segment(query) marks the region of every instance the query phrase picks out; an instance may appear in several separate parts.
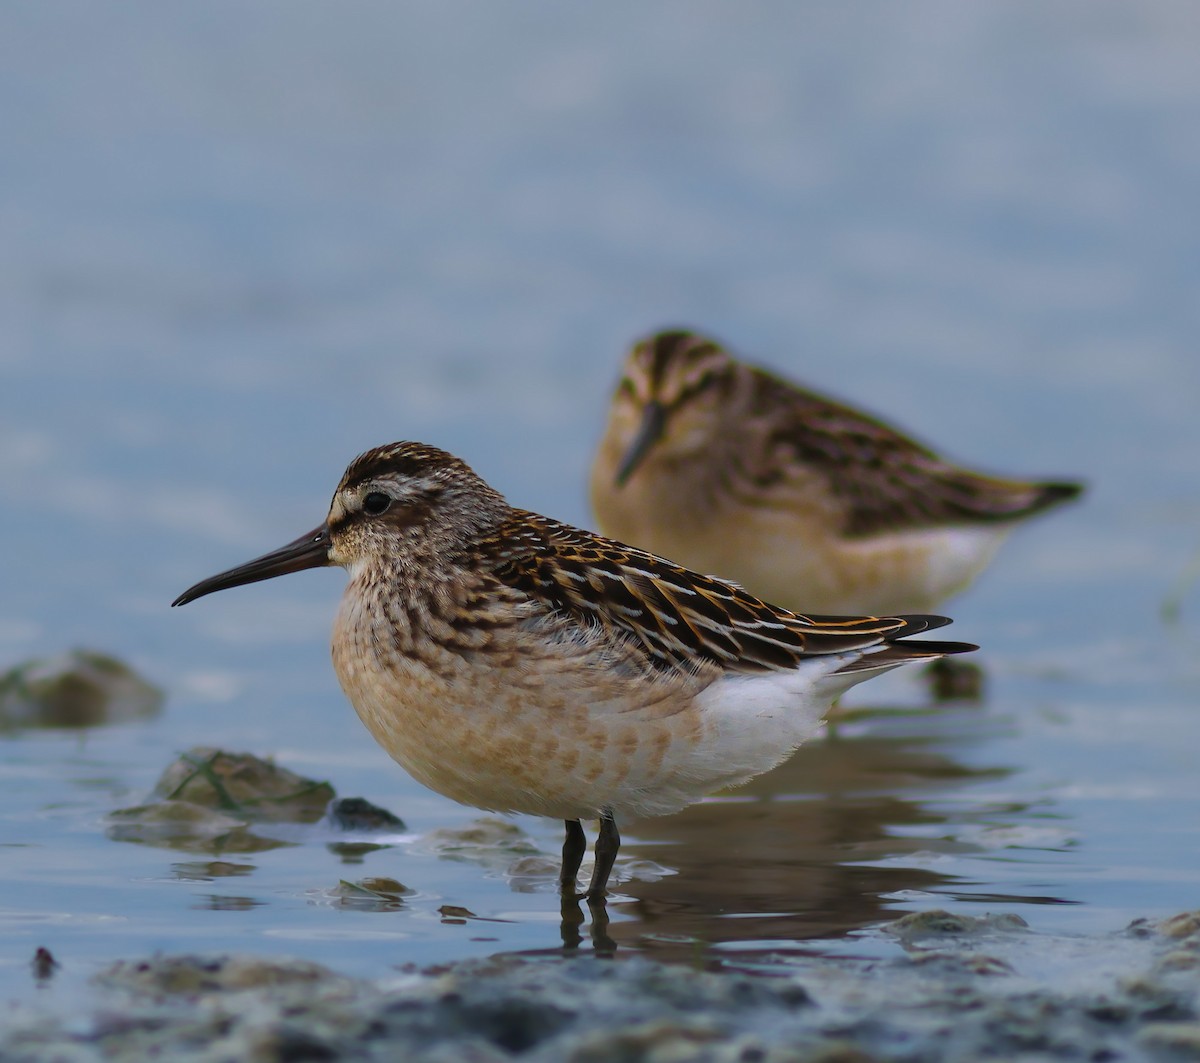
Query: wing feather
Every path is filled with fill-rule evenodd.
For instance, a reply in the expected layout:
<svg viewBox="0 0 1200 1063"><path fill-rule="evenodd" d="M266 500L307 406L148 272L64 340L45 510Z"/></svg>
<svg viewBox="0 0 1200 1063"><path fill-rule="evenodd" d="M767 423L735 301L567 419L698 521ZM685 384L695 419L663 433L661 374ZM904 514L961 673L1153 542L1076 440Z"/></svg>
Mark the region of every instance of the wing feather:
<svg viewBox="0 0 1200 1063"><path fill-rule="evenodd" d="M526 511L514 510L508 524L480 546L495 578L578 625L601 629L609 636L638 646L652 669L693 671L706 663L734 673L756 673L793 669L806 657L868 649L950 621L940 616L858 617L803 616L762 602L729 582L687 570L667 560ZM961 643L941 643L936 655L973 648Z"/></svg>
<svg viewBox="0 0 1200 1063"><path fill-rule="evenodd" d="M772 424L760 454L743 470L758 487L768 489L788 479L789 469L799 475L816 470L845 512L845 532L851 536L911 530L957 523L1002 522L1021 518L1078 495L1083 485L1070 482L1029 482L984 475L952 464L883 421L855 409L780 380L764 370L753 369L753 412Z"/></svg>

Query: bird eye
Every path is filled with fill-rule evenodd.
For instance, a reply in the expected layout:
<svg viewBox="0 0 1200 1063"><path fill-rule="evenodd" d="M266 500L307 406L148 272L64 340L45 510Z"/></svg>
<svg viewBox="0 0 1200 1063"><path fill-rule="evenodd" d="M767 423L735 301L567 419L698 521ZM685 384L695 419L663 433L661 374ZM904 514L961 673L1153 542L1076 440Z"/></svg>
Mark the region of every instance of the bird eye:
<svg viewBox="0 0 1200 1063"><path fill-rule="evenodd" d="M363 498L362 507L368 514L377 515L384 513L390 506L393 500L391 496L382 492L370 492Z"/></svg>

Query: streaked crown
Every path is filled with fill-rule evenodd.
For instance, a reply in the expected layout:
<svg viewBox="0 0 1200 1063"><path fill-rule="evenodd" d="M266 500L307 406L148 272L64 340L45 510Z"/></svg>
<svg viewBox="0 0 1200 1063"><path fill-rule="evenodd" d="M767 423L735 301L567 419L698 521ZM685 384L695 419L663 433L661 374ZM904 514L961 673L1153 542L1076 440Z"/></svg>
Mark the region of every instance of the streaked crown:
<svg viewBox="0 0 1200 1063"><path fill-rule="evenodd" d="M425 554L466 545L482 531L502 521L510 509L503 498L460 459L434 446L405 441L374 448L357 457L348 467L333 496L327 521L331 542L330 560L348 565L370 553L393 554L418 548Z"/></svg>
<svg viewBox="0 0 1200 1063"><path fill-rule="evenodd" d="M667 458L689 456L705 450L732 414L737 414L730 403L737 386L738 365L714 340L682 329L659 332L635 344L628 354L612 408L608 437L621 451L616 473L617 484L623 484L651 453Z"/></svg>
<svg viewBox="0 0 1200 1063"><path fill-rule="evenodd" d="M627 355L620 387L642 404L657 402L669 412L719 384L735 364L729 354L714 340L686 330L669 330L655 334L636 343Z"/></svg>

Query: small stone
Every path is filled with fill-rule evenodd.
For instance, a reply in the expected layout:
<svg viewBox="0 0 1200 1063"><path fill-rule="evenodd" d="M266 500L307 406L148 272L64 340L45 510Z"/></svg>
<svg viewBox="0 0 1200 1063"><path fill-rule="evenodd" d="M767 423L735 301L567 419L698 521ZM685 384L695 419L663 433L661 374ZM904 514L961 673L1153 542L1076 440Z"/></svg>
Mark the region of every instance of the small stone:
<svg viewBox="0 0 1200 1063"><path fill-rule="evenodd" d="M948 973L960 973L983 976L1010 975L1014 973L1012 966L998 958L975 952L956 953L937 951L917 952L910 957L911 962L927 969L943 969Z"/></svg>
<svg viewBox="0 0 1200 1063"><path fill-rule="evenodd" d="M803 1057L805 1063L876 1063L877 1057L870 1055L851 1043L847 1042L835 1042L814 1049L811 1054L806 1052Z"/></svg>
<svg viewBox="0 0 1200 1063"><path fill-rule="evenodd" d="M373 804L361 797L338 799L330 803L326 811L326 817L331 825L337 829L350 832L404 831L406 827L403 821L389 811Z"/></svg>
<svg viewBox="0 0 1200 1063"><path fill-rule="evenodd" d="M385 877L368 877L357 882L341 881L333 892L338 906L351 909L369 911L395 911L405 906L404 898L416 892L394 879Z"/></svg>
<svg viewBox="0 0 1200 1063"><path fill-rule="evenodd" d="M1159 960L1158 969L1163 972L1180 971L1193 971L1200 967L1200 954L1190 949L1177 949L1166 954Z"/></svg>
<svg viewBox="0 0 1200 1063"><path fill-rule="evenodd" d="M1158 1022L1145 1025L1137 1034L1137 1041L1142 1045L1152 1050L1178 1053L1188 1058L1200 1058L1200 1023L1190 1022Z"/></svg>
<svg viewBox="0 0 1200 1063"><path fill-rule="evenodd" d="M911 913L884 927L887 932L902 936L920 934L966 934L971 928L971 917L957 915L940 909Z"/></svg>
<svg viewBox="0 0 1200 1063"><path fill-rule="evenodd" d="M178 878L189 881L210 881L214 879L251 875L256 869L253 864L241 864L220 860L177 863L172 865L172 871Z"/></svg>
<svg viewBox="0 0 1200 1063"><path fill-rule="evenodd" d="M523 830L515 824L499 817L486 816L481 817L462 827L437 829L426 835L422 841L423 845L444 853L461 852L468 853L483 850L501 850L512 853L536 852L535 848Z"/></svg>
<svg viewBox="0 0 1200 1063"><path fill-rule="evenodd" d="M305 778L265 759L248 754L231 753L208 747L197 747L184 754L164 771L154 789L156 795L167 800L183 800L251 820L282 822L317 822L336 795L331 784Z"/></svg>
<svg viewBox="0 0 1200 1063"><path fill-rule="evenodd" d="M159 956L138 960L118 961L96 975L93 981L100 986L154 994L184 994L230 992L298 984L339 983L343 978L322 965L302 960L285 960L247 955L202 956L185 954L173 956Z"/></svg>
<svg viewBox="0 0 1200 1063"><path fill-rule="evenodd" d="M93 651L75 650L52 658L31 660L18 665L0 676L0 728L13 727L87 727L155 716L160 712L164 701L163 692L139 676L126 665L112 657Z"/></svg>
<svg viewBox="0 0 1200 1063"><path fill-rule="evenodd" d="M652 1020L644 1023L613 1030L599 1030L580 1038L571 1055L572 1063L624 1063L629 1060L653 1060L657 1063L680 1063L705 1057L704 1047L720 1041L721 1031L710 1023L696 1023L683 1024L670 1020Z"/></svg>
<svg viewBox="0 0 1200 1063"><path fill-rule="evenodd" d="M35 981L42 983L47 982L54 974L60 965L49 950L44 947L39 947L35 952L31 965Z"/></svg>
<svg viewBox="0 0 1200 1063"><path fill-rule="evenodd" d="M958 936L975 935L1000 931L1004 932L1027 929L1029 925L1023 918L1012 913L989 914L979 917L958 914L939 909L911 913L883 927L884 931L899 937L910 938L929 936Z"/></svg>
<svg viewBox="0 0 1200 1063"><path fill-rule="evenodd" d="M438 908L438 912L442 917L442 922L461 923L469 919L473 919L478 917L474 913L465 907L453 905L443 905Z"/></svg>
<svg viewBox="0 0 1200 1063"><path fill-rule="evenodd" d="M1175 915L1159 922L1156 927L1159 933L1167 937L1177 939L1192 937L1200 934L1200 911L1190 911Z"/></svg>
<svg viewBox="0 0 1200 1063"><path fill-rule="evenodd" d="M511 881L518 880L522 883L532 883L544 880L552 880L556 881L561 868L561 861L547 855L538 854L521 856L512 861L506 872L506 877Z"/></svg>

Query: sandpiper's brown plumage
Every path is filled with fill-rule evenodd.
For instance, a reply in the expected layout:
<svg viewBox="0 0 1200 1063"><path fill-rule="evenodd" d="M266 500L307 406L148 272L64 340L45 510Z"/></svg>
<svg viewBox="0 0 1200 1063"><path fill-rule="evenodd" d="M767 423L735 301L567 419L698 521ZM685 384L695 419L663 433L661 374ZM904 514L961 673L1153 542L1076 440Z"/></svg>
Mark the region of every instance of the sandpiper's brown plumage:
<svg viewBox="0 0 1200 1063"><path fill-rule="evenodd" d="M985 475L955 465L876 418L803 389L737 360L714 340L689 331L665 331L636 343L627 357L591 474L591 496L597 522L604 533L735 581L753 593L793 609L875 613L932 609L967 584L985 567L999 543L1021 520L1080 493L1081 485L1070 482L1028 482Z"/></svg>
<svg viewBox="0 0 1200 1063"><path fill-rule="evenodd" d="M353 461L340 481L324 525L281 549L197 584L172 603L179 606L211 592L311 567L340 564L350 575L333 634L333 663L344 691L376 741L419 781L448 797L479 808L562 818L568 827L560 886L571 893L585 846L580 819L601 820L589 899L601 899L619 845L618 816L668 814L718 788L741 783L782 761L815 730L833 698L854 684L897 665L975 648L966 644L905 640L905 636L949 623L942 616L811 618L765 604L724 581L692 572L656 556L513 507L458 458L428 445L408 442L375 448Z"/></svg>

